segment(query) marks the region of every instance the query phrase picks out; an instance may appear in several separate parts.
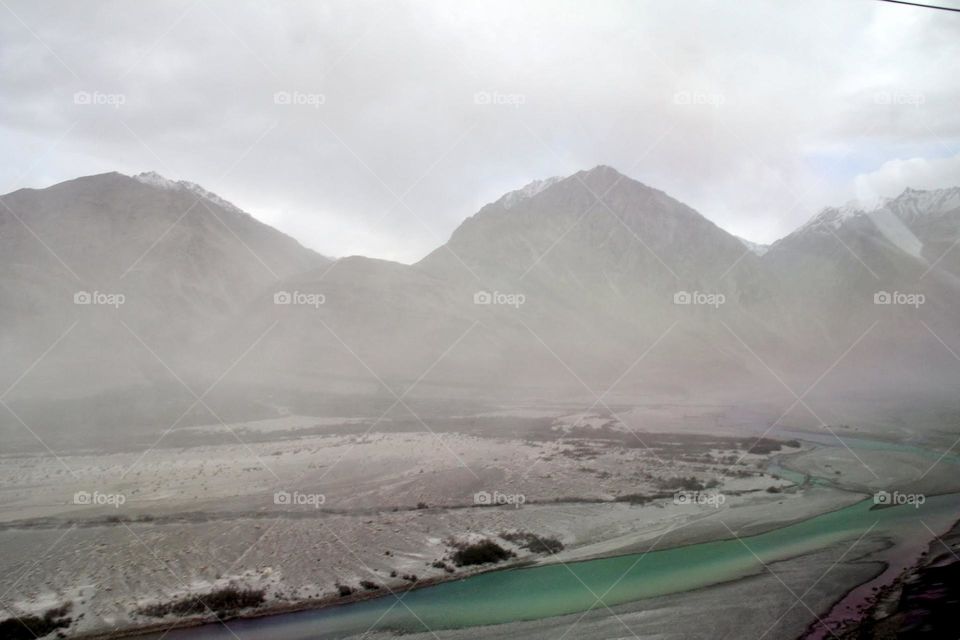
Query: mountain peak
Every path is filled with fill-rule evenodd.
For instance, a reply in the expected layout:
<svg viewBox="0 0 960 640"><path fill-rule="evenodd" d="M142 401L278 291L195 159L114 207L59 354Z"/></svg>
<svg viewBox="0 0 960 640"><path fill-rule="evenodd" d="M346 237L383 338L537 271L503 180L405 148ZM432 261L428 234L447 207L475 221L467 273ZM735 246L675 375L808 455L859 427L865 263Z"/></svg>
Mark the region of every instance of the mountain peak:
<svg viewBox="0 0 960 640"><path fill-rule="evenodd" d="M605 176L619 177L622 175L619 171L608 165L600 164L584 172L588 175L599 176Z"/></svg>
<svg viewBox="0 0 960 640"><path fill-rule="evenodd" d="M232 203L209 191L195 183L183 180L176 181L165 177L154 171L148 171L132 176L134 180L156 188L163 189L188 192L200 197L229 211L247 216L248 214Z"/></svg>
<svg viewBox="0 0 960 640"><path fill-rule="evenodd" d="M501 197L500 201L505 209L509 209L524 200L533 197L551 186L565 179L563 176L555 176L549 178L532 181L520 189L509 192Z"/></svg>
<svg viewBox="0 0 960 640"><path fill-rule="evenodd" d="M936 215L960 208L960 187L952 187L932 190L922 190L907 188L898 196L885 202L884 206L894 208L900 213L912 216L925 215Z"/></svg>

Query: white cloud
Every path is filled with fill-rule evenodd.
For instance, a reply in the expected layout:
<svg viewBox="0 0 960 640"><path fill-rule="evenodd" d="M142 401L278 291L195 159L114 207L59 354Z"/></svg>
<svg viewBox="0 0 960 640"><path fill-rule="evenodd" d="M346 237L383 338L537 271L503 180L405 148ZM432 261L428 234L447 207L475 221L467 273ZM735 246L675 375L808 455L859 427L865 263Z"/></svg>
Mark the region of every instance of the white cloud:
<svg viewBox="0 0 960 640"><path fill-rule="evenodd" d="M754 240L770 241L805 221L817 208L853 197L855 177L894 158L935 157L945 145L960 148L960 93L954 63L960 56L956 21L937 12L885 3L771 2L636 2L323 2L241 5L224 0L154 4L68 3L53 11L41 3L7 0L29 29L15 19L0 21L0 141L8 151L0 160L0 192L112 169L131 174L149 169L196 182L251 211L277 212L276 225L330 256L359 253L414 261L435 247L482 204L532 180L606 163L695 207L718 224ZM121 108L76 105L71 98L79 90L124 95ZM877 92L922 94L923 104L877 104ZM276 104L277 91L324 96L302 104ZM479 90L523 98L500 104L476 104ZM678 91L693 97L676 102Z"/></svg>
<svg viewBox="0 0 960 640"><path fill-rule="evenodd" d="M855 180L855 186L858 199L869 201L887 197L895 197L908 187L919 189L934 189L960 186L960 154L949 157L928 159L924 158L897 159L886 162L876 171L858 175Z"/></svg>

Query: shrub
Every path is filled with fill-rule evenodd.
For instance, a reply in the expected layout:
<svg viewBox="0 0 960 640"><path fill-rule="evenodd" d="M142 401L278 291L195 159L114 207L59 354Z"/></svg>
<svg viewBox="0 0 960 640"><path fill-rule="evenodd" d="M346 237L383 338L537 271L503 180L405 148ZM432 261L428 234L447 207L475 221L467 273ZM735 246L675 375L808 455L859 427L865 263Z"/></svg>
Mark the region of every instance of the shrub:
<svg viewBox="0 0 960 640"><path fill-rule="evenodd" d="M546 553L553 554L562 550L564 546L560 540L554 537L539 536L529 532L515 532L511 533L501 533L500 537L534 553Z"/></svg>
<svg viewBox="0 0 960 640"><path fill-rule="evenodd" d="M454 563L458 566L465 566L499 562L510 558L513 554L488 538L484 540L473 544L466 545L457 550L452 557Z"/></svg>
<svg viewBox="0 0 960 640"><path fill-rule="evenodd" d="M72 619L67 616L71 608L71 604L67 603L46 611L41 615L28 615L0 620L0 638L7 640L32 640L46 635L58 629L69 627L72 623Z"/></svg>
<svg viewBox="0 0 960 640"><path fill-rule="evenodd" d="M675 490L698 491L705 489L705 485L694 476L686 477L676 477L663 480L659 483L662 488Z"/></svg>
<svg viewBox="0 0 960 640"><path fill-rule="evenodd" d="M231 614L242 609L259 606L265 599L265 590L243 589L232 585L203 595L192 595L170 602L153 604L142 607L137 610L139 614L155 617L163 617L170 614L181 615L198 615L213 611L217 616Z"/></svg>

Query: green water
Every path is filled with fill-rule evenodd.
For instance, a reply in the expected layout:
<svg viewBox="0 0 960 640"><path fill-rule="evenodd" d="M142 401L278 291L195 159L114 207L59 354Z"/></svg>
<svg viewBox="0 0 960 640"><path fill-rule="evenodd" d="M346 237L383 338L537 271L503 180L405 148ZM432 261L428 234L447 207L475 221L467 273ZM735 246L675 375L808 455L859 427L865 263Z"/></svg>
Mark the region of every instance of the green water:
<svg viewBox="0 0 960 640"><path fill-rule="evenodd" d="M230 623L230 630L212 625L169 633L167 639L250 638L270 637L279 640L301 640L338 637L371 629L415 631L446 629L538 619L584 611L595 605L599 596L609 606L704 587L763 571L763 563L779 561L824 548L832 544L857 538L874 524L873 535L916 524L919 518L960 511L960 494L929 498L919 509L909 505L875 510L870 499L846 508L741 540L729 539L657 551L570 563L498 571L408 592L400 605L393 596L332 608ZM711 509L705 506L704 517L709 516ZM722 512L711 517L722 519Z"/></svg>

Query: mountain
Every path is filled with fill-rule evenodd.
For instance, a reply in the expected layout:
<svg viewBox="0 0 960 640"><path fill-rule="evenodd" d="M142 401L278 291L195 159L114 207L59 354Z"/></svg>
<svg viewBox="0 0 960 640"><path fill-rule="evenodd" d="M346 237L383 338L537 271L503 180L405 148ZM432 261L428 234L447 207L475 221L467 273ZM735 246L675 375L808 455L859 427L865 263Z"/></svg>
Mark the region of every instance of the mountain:
<svg viewBox="0 0 960 640"><path fill-rule="evenodd" d="M149 384L169 375L152 350L172 368L191 359L191 353L209 338L209 331L223 319L237 314L246 304L251 293L292 274L329 263L327 259L299 245L295 240L260 222L223 199L191 183L170 181L152 172L134 177L110 173L80 178L42 189L22 189L0 197L0 323L4 328L0 350L3 354L2 380L8 385L76 322L75 326L15 389L18 394L80 396L123 385Z"/></svg>
<svg viewBox="0 0 960 640"><path fill-rule="evenodd" d="M761 257L770 249L770 245L758 243L754 242L738 236L736 236L739 241L754 254Z"/></svg>
<svg viewBox="0 0 960 640"><path fill-rule="evenodd" d="M324 410L389 407L399 395L464 402L487 398L629 399L719 401L793 398L783 384L799 392L820 379L815 393L876 398L922 391L950 393L960 377L949 349L959 353L960 189L906 192L875 207L828 208L765 251L728 233L672 197L603 165L568 176L540 180L506 194L463 222L445 243L413 266L355 256L330 262L198 185L150 174L88 176L40 190L25 189L0 197L0 325L7 398L25 422L51 429L154 429L180 424ZM204 389L214 389L204 402L176 421ZM95 294L89 304L74 303L77 292Z"/></svg>
<svg viewBox="0 0 960 640"><path fill-rule="evenodd" d="M929 191L908 190L871 208L852 203L840 208L826 208L797 230L774 244L763 258L765 268L789 286L779 296L794 312L787 328L798 344L823 345L821 351L839 354L876 322L864 345L844 361L848 366L857 368L876 385L897 385L907 389L910 378L915 386L935 384L947 385L956 380L955 362L944 345L960 345L960 294L960 257L953 249L960 239L960 188Z"/></svg>

